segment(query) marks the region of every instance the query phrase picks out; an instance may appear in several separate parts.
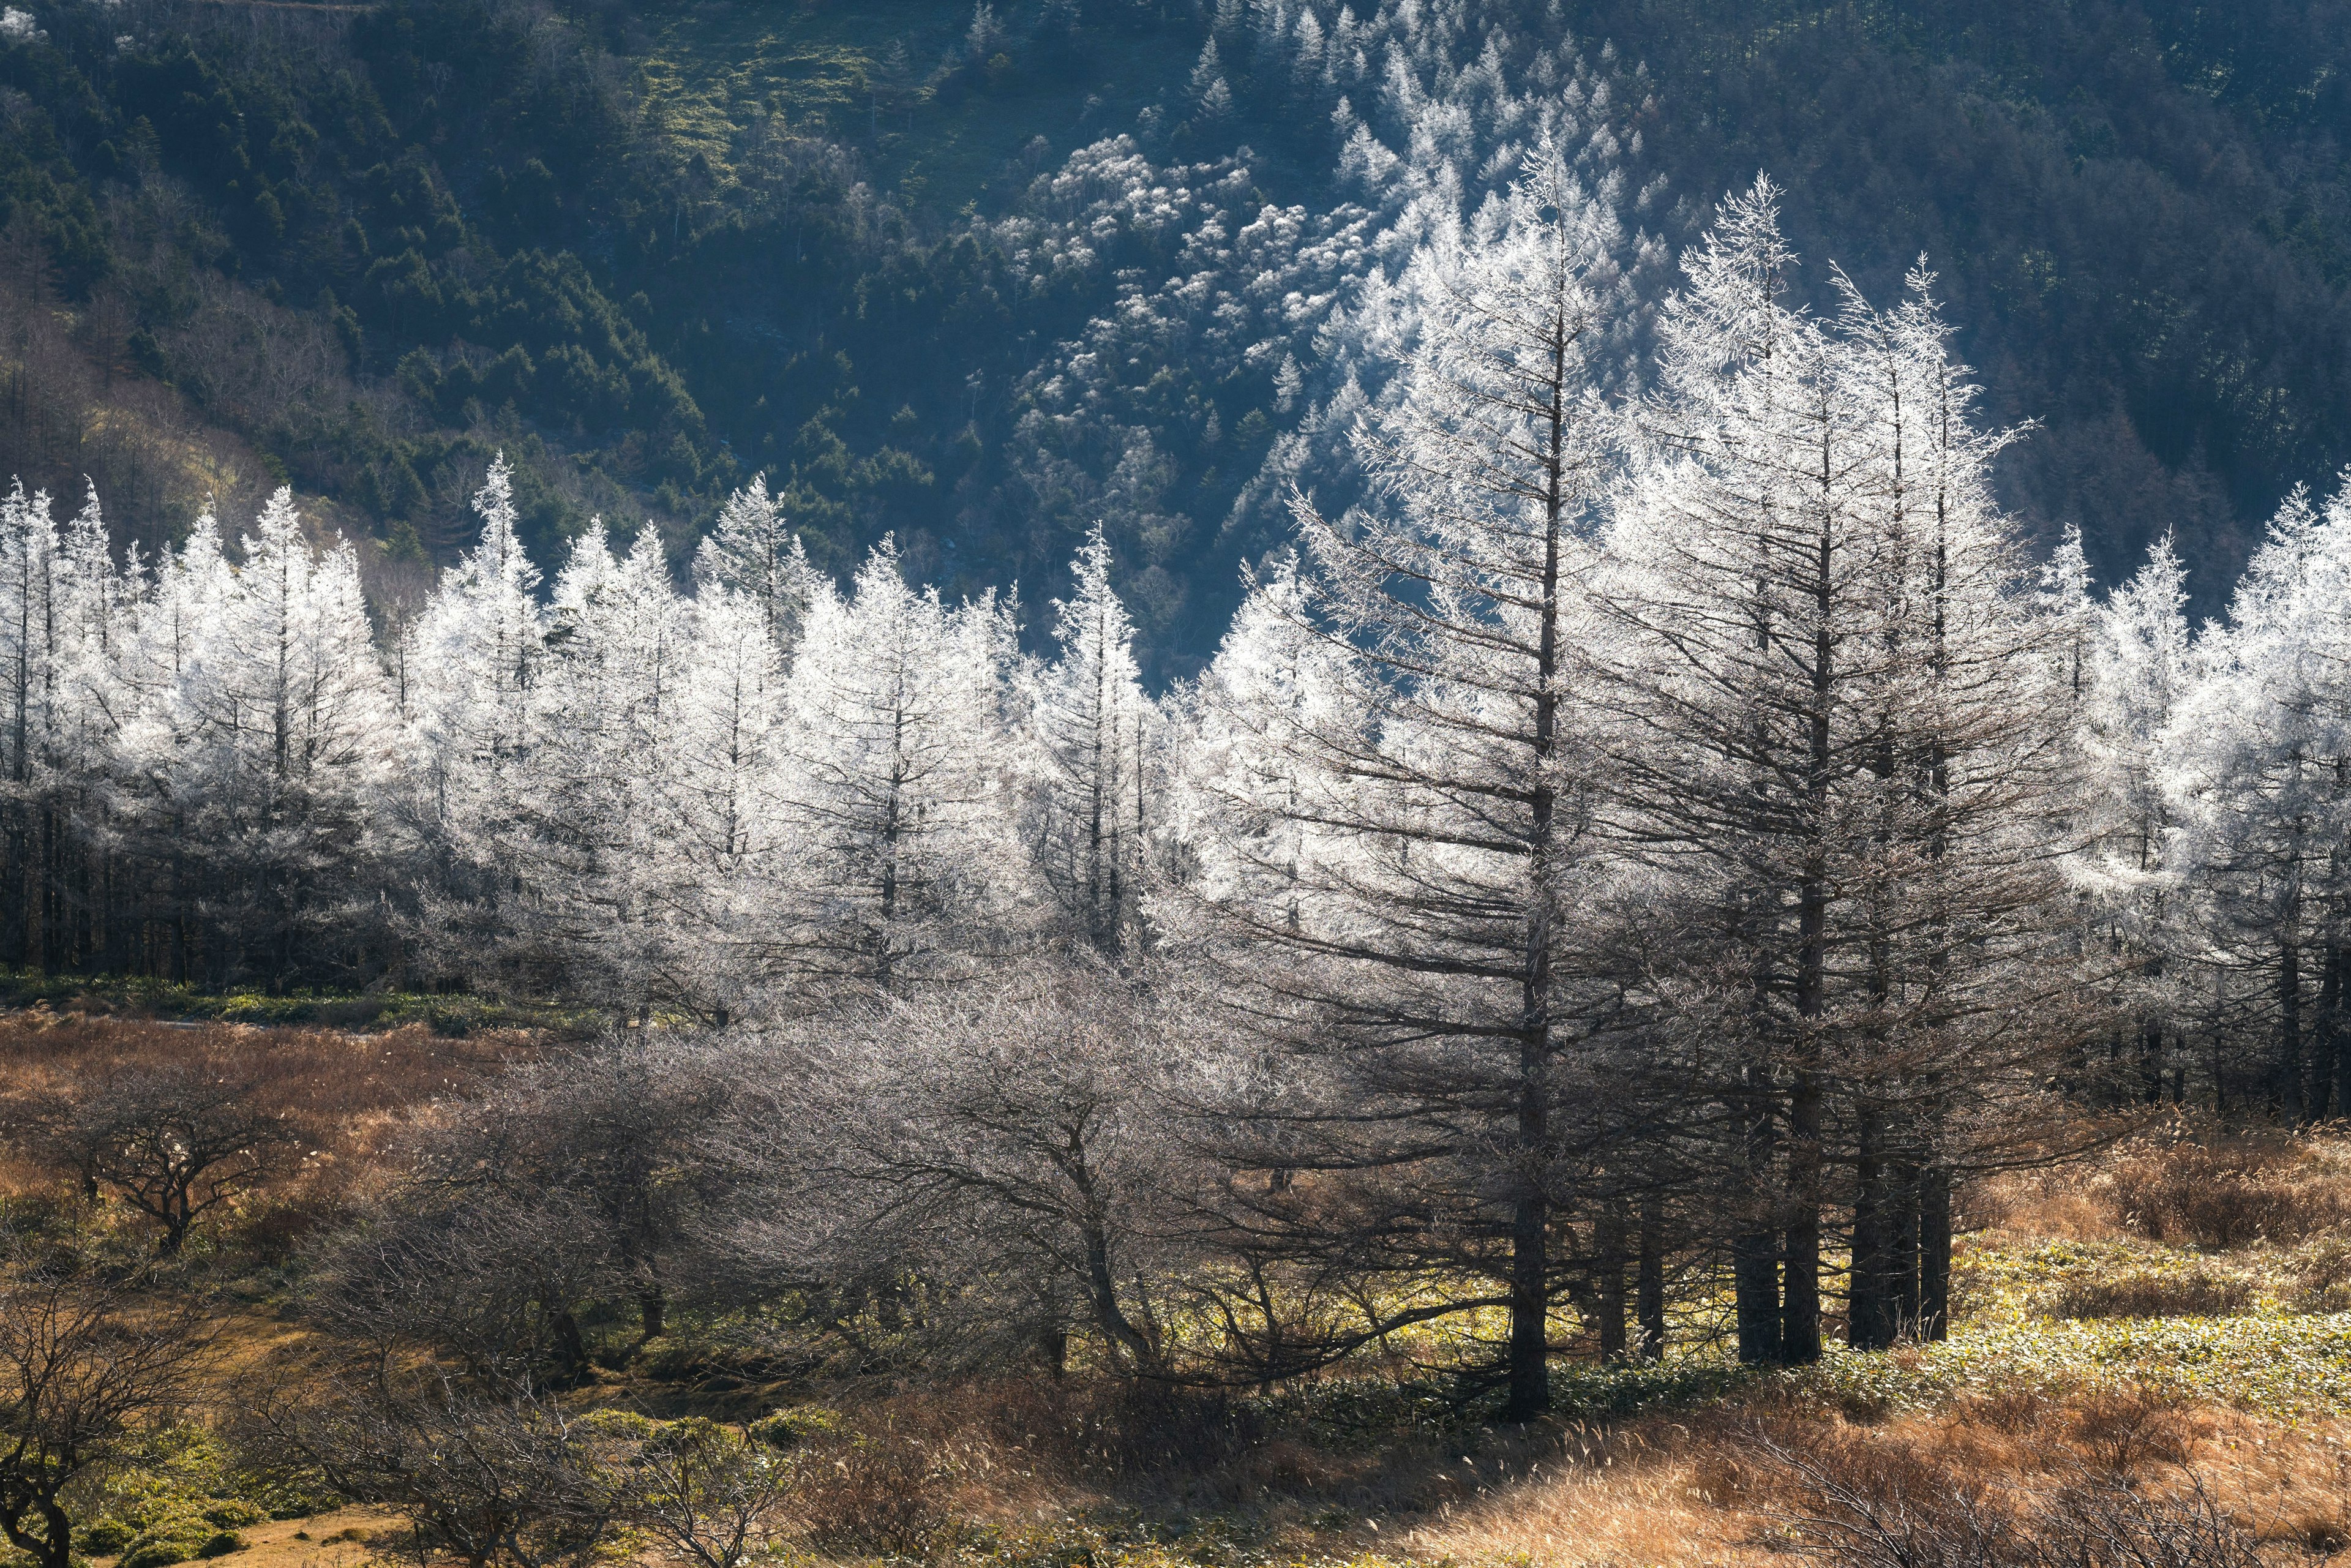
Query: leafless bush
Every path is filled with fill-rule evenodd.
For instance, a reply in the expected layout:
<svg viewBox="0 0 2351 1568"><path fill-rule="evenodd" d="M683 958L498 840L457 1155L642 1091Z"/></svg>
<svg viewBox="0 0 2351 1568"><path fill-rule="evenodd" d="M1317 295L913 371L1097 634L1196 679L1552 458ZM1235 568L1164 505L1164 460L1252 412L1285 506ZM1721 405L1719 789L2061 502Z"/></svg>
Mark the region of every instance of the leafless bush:
<svg viewBox="0 0 2351 1568"><path fill-rule="evenodd" d="M791 1505L811 1544L822 1552L918 1558L932 1555L946 1542L955 1521L945 1500L956 1482L949 1448L883 1425L842 1433L812 1446L800 1458Z"/></svg>
<svg viewBox="0 0 2351 1568"><path fill-rule="evenodd" d="M2118 1161L2113 1172L2115 1199L2127 1225L2154 1240L2222 1250L2261 1240L2287 1244L2340 1224L2351 1207L2335 1184L2321 1178L2296 1179L2289 1149L2255 1145L2224 1147L2183 1141Z"/></svg>
<svg viewBox="0 0 2351 1568"><path fill-rule="evenodd" d="M97 1075L17 1103L11 1117L14 1134L57 1167L77 1174L93 1196L101 1188L112 1190L160 1226L159 1253L177 1255L194 1223L298 1167L310 1136L302 1125L266 1106L261 1076L250 1071L230 1074L196 1062L177 1062Z"/></svg>
<svg viewBox="0 0 2351 1568"><path fill-rule="evenodd" d="M2050 1300L2051 1315L2069 1319L2230 1316L2247 1311L2252 1298L2252 1282L2240 1276L2211 1270L2168 1272L2138 1270L2085 1278L2066 1282Z"/></svg>
<svg viewBox="0 0 2351 1568"><path fill-rule="evenodd" d="M339 1368L299 1368L254 1398L240 1437L266 1467L320 1475L341 1497L392 1511L409 1521L419 1554L454 1558L474 1568L550 1568L586 1562L604 1545L623 1499L609 1483L594 1429L522 1378L470 1379L429 1364L403 1368L382 1361Z"/></svg>
<svg viewBox="0 0 2351 1568"><path fill-rule="evenodd" d="M2049 1489L1993 1490L1986 1482L1945 1469L1908 1448L1840 1448L1832 1458L1766 1439L1760 1449L1787 1479L1776 1517L1792 1530L1797 1551L1839 1568L2261 1568L2256 1538L2225 1512L2198 1481L2174 1496L2134 1487L2116 1478L2079 1471Z"/></svg>
<svg viewBox="0 0 2351 1568"><path fill-rule="evenodd" d="M2188 1458L2190 1437L2179 1402L2157 1391L2130 1387L2095 1391L2080 1396L2067 1409L2066 1434L2095 1474L2108 1478L2130 1479L2155 1465L2179 1465Z"/></svg>

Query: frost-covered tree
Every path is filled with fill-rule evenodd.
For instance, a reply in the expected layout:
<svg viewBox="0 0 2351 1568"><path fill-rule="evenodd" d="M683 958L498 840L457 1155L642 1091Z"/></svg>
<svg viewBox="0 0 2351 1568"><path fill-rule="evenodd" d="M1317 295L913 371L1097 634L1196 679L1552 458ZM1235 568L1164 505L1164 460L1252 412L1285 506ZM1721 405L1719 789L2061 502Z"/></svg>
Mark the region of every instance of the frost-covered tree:
<svg viewBox="0 0 2351 1568"><path fill-rule="evenodd" d="M1054 604L1058 659L1038 675L1030 708L1036 763L1035 838L1043 875L1080 933L1102 953L1118 953L1138 936L1151 821L1151 757L1154 734L1165 725L1141 686L1133 652L1134 628L1110 580L1112 550L1098 523L1073 564L1071 595Z"/></svg>
<svg viewBox="0 0 2351 1568"><path fill-rule="evenodd" d="M2164 737L2172 805L2180 821L2176 854L2197 898L2206 961L2244 981L2238 1023L2273 1043L2266 1075L2272 1100L2290 1117L2321 1116L2351 1077L2346 1069L2343 1019L2346 907L2351 907L2351 507L2340 494L2322 507L2298 491L2283 507L2231 599L2228 621L2206 638L2198 675Z"/></svg>
<svg viewBox="0 0 2351 1568"><path fill-rule="evenodd" d="M1299 1162L1384 1185L1404 1182L1434 1224L1416 1239L1386 1238L1402 1254L1432 1248L1475 1280L1458 1304L1504 1307L1511 1325L1503 1367L1512 1420L1546 1408L1550 1311L1562 1280L1552 1216L1577 1129L1566 1124L1574 1056L1604 1010L1576 958L1583 934L1569 916L1592 893L1593 788L1574 656L1587 615L1575 584L1585 565L1590 507L1604 489L1618 430L1608 401L1627 321L1616 214L1546 148L1531 156L1492 242L1450 254L1437 318L1401 371L1405 395L1362 431L1377 500L1364 511L1329 518L1301 497L1296 514L1311 571L1307 589L1282 576L1261 587L1210 684L1241 706L1221 727L1265 744L1301 784L1292 799L1237 776L1238 817L1252 836L1227 851L1250 872L1227 884L1216 913L1253 1022L1336 1073L1352 1113L1319 1123ZM1305 642L1320 650L1315 693L1280 665ZM1286 818L1308 842L1302 852L1259 824Z"/></svg>
<svg viewBox="0 0 2351 1568"><path fill-rule="evenodd" d="M545 626L536 592L540 578L517 537L510 466L500 455L473 502L484 526L478 544L444 575L435 593L408 630L402 653L413 810L433 866L427 896L438 925L466 934L485 921L494 929L502 904L518 894L519 816L531 741L533 693L544 654ZM462 939L450 956L463 959Z"/></svg>
<svg viewBox="0 0 2351 1568"><path fill-rule="evenodd" d="M556 582L540 669L531 698L533 738L525 772L527 916L534 945L559 968L566 988L633 1010L680 990L674 877L678 869L667 821L666 789L689 643L688 612L674 588L657 536L646 529L625 558L615 559L600 519L579 538Z"/></svg>
<svg viewBox="0 0 2351 1568"><path fill-rule="evenodd" d="M393 776L396 734L389 690L374 651L355 557L347 543L321 555L307 539L288 490L279 489L246 538L214 657L181 678L178 705L190 724L193 768L206 779L195 787L206 797L194 819L200 839L232 865L243 899L246 940L269 955L269 972L288 975L298 967L306 936L352 919L372 891L360 869L385 847L377 842Z"/></svg>
<svg viewBox="0 0 2351 1568"><path fill-rule="evenodd" d="M758 608L768 637L780 656L789 661L809 607L815 577L801 540L789 528L780 500L769 495L764 476L755 476L750 485L731 494L694 557L694 576L698 592L706 597L722 589Z"/></svg>
<svg viewBox="0 0 2351 1568"><path fill-rule="evenodd" d="M1689 287L1665 313L1660 393L1646 412L1643 453L1624 490L1598 593L1617 802L1627 842L1676 883L1690 941L1657 971L1684 1021L1715 1039L1736 1182L1760 1196L1733 1247L1741 1354L1804 1361L1820 1354L1824 1235L1842 1172L1850 1171L1855 1262L1850 1319L1855 1344L1878 1345L1912 1322L1937 1333L1947 1309L1949 1172L1984 1157L1998 1108L2032 1091L2050 1050L2064 1043L2058 887L2050 868L2064 754L2037 680L2044 638L2005 521L1990 502L1986 472L2001 440L1971 428L1970 390L1920 276L1895 311L1872 310L1848 287L1842 315L1826 324L1788 308L1780 293L1792 257L1779 234L1775 191L1767 183L1726 205L1717 230L1688 261Z"/></svg>
<svg viewBox="0 0 2351 1568"><path fill-rule="evenodd" d="M778 946L786 965L815 983L899 990L953 971L957 954L986 950L1003 927L1020 919L1025 881L1014 822L1012 740L1005 712L1011 626L992 599L953 607L906 582L893 543L884 540L860 569L848 596L822 588L815 595L790 674L780 746L786 757L781 813L789 848L781 873Z"/></svg>
<svg viewBox="0 0 2351 1568"><path fill-rule="evenodd" d="M2081 833L2088 851L2076 863L2076 883L2089 896L2092 936L2118 968L2122 1016L2109 1034L2109 1047L2118 1060L2126 1043L2134 1047L2136 1091L2151 1099L2161 1092L2169 1037L2181 1000L2179 869L2174 862L2173 721L2189 693L2193 664L2184 570L2168 538L2156 541L2141 571L2091 611L2074 712L2081 743Z"/></svg>
<svg viewBox="0 0 2351 1568"><path fill-rule="evenodd" d="M17 961L52 967L86 962L99 950L104 913L99 862L90 852L92 833L102 831L103 804L98 794L121 709L113 687L112 645L122 596L97 496L61 530L44 492L27 496L18 482L0 503L0 680L5 687L0 727L0 861L14 908L2 938Z"/></svg>

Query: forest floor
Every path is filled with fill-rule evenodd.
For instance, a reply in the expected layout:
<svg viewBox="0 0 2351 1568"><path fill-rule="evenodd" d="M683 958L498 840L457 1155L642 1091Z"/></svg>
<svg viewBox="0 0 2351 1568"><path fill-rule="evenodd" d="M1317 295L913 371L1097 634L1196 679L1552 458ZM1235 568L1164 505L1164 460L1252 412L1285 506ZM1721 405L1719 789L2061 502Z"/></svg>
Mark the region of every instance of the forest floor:
<svg viewBox="0 0 2351 1568"><path fill-rule="evenodd" d="M1869 1356L1837 1351L1811 1369L1756 1374L1727 1365L1701 1310L1676 1323L1688 1347L1656 1367L1559 1366L1560 1416L1531 1428L1493 1428L1400 1364L1271 1393L1207 1398L1138 1391L1085 1376L817 1382L746 1351L742 1321L686 1317L666 1340L635 1352L622 1319L604 1326L603 1370L577 1397L598 1405L740 1421L789 1405L810 1437L779 1547L798 1565L899 1560L1019 1568L1274 1568L1286 1564L1489 1564L1503 1568L1783 1563L1797 1550L1844 1565L1894 1561L1855 1543L1892 1519L1926 1531L2165 1498L2252 1532L2265 1561L2305 1563L2351 1551L2351 1129L2298 1134L2151 1122L2090 1165L2000 1181L1968 1195L1949 1340ZM89 1542L92 1562L123 1561L183 1514L232 1522L235 1543L212 1547L260 1568L354 1568L402 1552L397 1521L255 1483L212 1430L246 1396L268 1350L311 1332L298 1312L301 1238L381 1180L373 1156L401 1121L545 1043L523 1029L441 1034L421 1022L365 1033L319 1026L174 1025L43 1009L0 1015L0 1081L34 1088L67 1062L138 1064L193 1054L267 1061L293 1107L320 1129L318 1156L299 1184L200 1234L166 1289L203 1292L225 1326L213 1403L89 1500L117 1537ZM37 1170L0 1164L0 1226L52 1234L76 1198ZM99 1207L73 1220L92 1257L136 1246L136 1222Z"/></svg>

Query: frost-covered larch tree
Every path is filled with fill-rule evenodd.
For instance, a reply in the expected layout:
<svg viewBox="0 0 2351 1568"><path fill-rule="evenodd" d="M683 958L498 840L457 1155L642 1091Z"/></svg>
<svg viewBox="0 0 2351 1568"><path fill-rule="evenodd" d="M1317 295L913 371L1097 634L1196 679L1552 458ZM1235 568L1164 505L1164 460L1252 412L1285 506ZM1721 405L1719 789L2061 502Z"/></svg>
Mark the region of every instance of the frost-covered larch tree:
<svg viewBox="0 0 2351 1568"><path fill-rule="evenodd" d="M1014 823L1010 737L1004 714L1010 629L992 599L954 607L906 582L893 542L885 540L859 570L847 597L823 587L814 596L787 686L781 830L790 843L781 871L778 946L782 963L818 988L901 990L956 972L961 956L985 951L1019 913L1026 879Z"/></svg>
<svg viewBox="0 0 2351 1568"><path fill-rule="evenodd" d="M1970 398L1920 275L1896 311L1876 312L1849 289L1842 317L1825 324L1787 308L1775 191L1767 183L1726 204L1718 229L1688 261L1689 287L1664 314L1661 391L1645 411L1642 455L1625 483L1600 592L1616 804L1626 843L1677 885L1689 942L1657 971L1683 1023L1710 1035L1728 1125L1727 1193L1750 1192L1732 1247L1740 1351L1746 1359L1810 1361L1821 1354L1823 1232L1849 1171L1855 1260L1850 1323L1856 1344L1883 1344L1898 1327L1938 1333L1947 1310L1949 1173L1979 1155L1992 1106L2030 1090L2047 1050L2064 1040L2051 844L2064 751L2037 681L2043 633L1984 476L2001 439L1971 429Z"/></svg>
<svg viewBox="0 0 2351 1568"><path fill-rule="evenodd" d="M666 809L674 725L688 657L689 626L656 535L645 529L625 557L614 557L600 519L579 538L557 580L532 709L533 738L526 771L528 917L535 937L571 989L633 1012L678 995L677 857Z"/></svg>
<svg viewBox="0 0 2351 1568"><path fill-rule="evenodd" d="M531 741L533 693L544 654L545 627L536 591L540 577L517 537L510 466L501 455L473 501L484 527L478 544L444 575L436 591L408 630L402 661L413 810L433 865L425 898L434 923L455 933L496 928L501 905L519 894L521 802ZM465 960L469 940L449 947L453 960Z"/></svg>
<svg viewBox="0 0 2351 1568"><path fill-rule="evenodd" d="M729 591L758 609L768 637L780 657L789 662L810 602L815 576L801 540L789 526L780 500L769 495L764 476L755 476L750 485L731 494L694 557L694 576L698 594L708 597L716 591Z"/></svg>
<svg viewBox="0 0 2351 1568"><path fill-rule="evenodd" d="M1039 674L1030 706L1036 772L1033 831L1043 875L1081 935L1103 953L1127 948L1138 936L1151 818L1152 746L1164 722L1142 689L1133 651L1134 627L1110 580L1112 551L1101 525L1096 524L1072 565L1072 594L1054 605L1058 658Z"/></svg>
<svg viewBox="0 0 2351 1568"><path fill-rule="evenodd" d="M2237 589L2224 626L2214 629L2199 650L2201 668L2164 738L2172 807L2179 818L2176 855L2195 896L2206 962L2241 978L2242 1018L2273 1043L2267 1076L2273 1103L2295 1120L2323 1115L2351 1081L2342 1009L2351 888L2351 505L2339 494L2322 507L2299 490L2285 502Z"/></svg>
<svg viewBox="0 0 2351 1568"><path fill-rule="evenodd" d="M1248 1021L1319 1061L1343 1086L1351 1114L1321 1122L1298 1160L1380 1189L1407 1186L1428 1227L1384 1237L1401 1272L1443 1259L1474 1281L1457 1305L1501 1307L1511 1325L1502 1365L1509 1418L1523 1421L1548 1406L1549 1315L1562 1276L1553 1248L1573 1056L1591 1030L1574 912L1593 873L1593 787L1574 657L1587 622L1579 591L1592 505L1604 486L1618 423L1605 396L1625 350L1619 222L1606 199L1583 190L1548 148L1530 157L1498 233L1440 260L1448 280L1410 361L1397 403L1364 423L1360 441L1377 500L1341 519L1297 502L1310 591L1279 578L1260 586L1243 625L1286 618L1317 647L1323 696L1263 663L1294 657L1268 626L1228 647L1211 684L1241 709L1218 726L1272 750L1235 775L1242 825L1260 843L1230 852L1252 872L1217 908ZM1288 817L1311 847L1295 853L1263 824ZM1294 799L1250 780L1271 768L1302 780Z"/></svg>
<svg viewBox="0 0 2351 1568"><path fill-rule="evenodd" d="M292 973L313 940L348 924L367 890L354 871L373 853L392 774L395 728L388 688L373 648L355 559L347 544L320 555L308 541L288 490L279 489L241 542L242 559L216 606L216 630L173 683L171 815L190 831L210 866L206 913L235 929L248 955L274 977Z"/></svg>
<svg viewBox="0 0 2351 1568"><path fill-rule="evenodd" d="M0 503L0 680L5 686L0 732L0 868L15 908L0 939L16 962L65 967L94 957L101 941L105 894L92 835L103 832L101 791L120 707L113 689L112 647L122 595L96 492L73 521L58 528L45 492L27 496L18 482Z"/></svg>
<svg viewBox="0 0 2351 1568"><path fill-rule="evenodd" d="M2174 858L2173 722L2189 690L2194 664L2184 570L2168 538L2156 540L2141 570L2091 610L2076 716L2081 746L2081 834L2086 851L2075 863L2075 881L2087 898L2090 936L2116 970L2120 1015L2107 1033L2114 1091L2152 1099L2160 1094L2174 1020L2183 1003L2179 881ZM2121 1061L2126 1045L2136 1061Z"/></svg>

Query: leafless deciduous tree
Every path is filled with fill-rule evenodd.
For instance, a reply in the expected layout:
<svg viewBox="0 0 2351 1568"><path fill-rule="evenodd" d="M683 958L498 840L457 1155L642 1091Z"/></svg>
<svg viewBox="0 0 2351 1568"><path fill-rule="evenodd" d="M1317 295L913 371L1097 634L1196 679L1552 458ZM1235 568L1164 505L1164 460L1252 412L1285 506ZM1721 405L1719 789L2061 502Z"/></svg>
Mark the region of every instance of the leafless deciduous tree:
<svg viewBox="0 0 2351 1568"><path fill-rule="evenodd" d="M799 1274L855 1278L885 1264L950 1289L928 1303L934 1326L1000 1345L1008 1335L1042 1347L1055 1367L1071 1331L1092 1332L1127 1368L1162 1372L1166 1359L1155 1291L1192 1249L1191 1192L1196 1181L1176 1122L1177 1050L1130 983L1097 967L1040 961L1015 970L994 985L932 1002L887 1004L809 1029L765 1093L747 1097L737 1145L748 1163L789 1176L790 1190L737 1228L738 1241Z"/></svg>
<svg viewBox="0 0 2351 1568"><path fill-rule="evenodd" d="M312 1469L346 1498L388 1509L409 1521L419 1563L452 1556L473 1568L550 1568L586 1561L604 1543L621 1503L607 1476L600 1435L521 1376L472 1379L433 1365L381 1360L340 1368L308 1368L264 1391L249 1414L247 1439L256 1451L277 1465Z"/></svg>
<svg viewBox="0 0 2351 1568"><path fill-rule="evenodd" d="M165 1258L178 1254L195 1222L298 1165L307 1137L301 1126L263 1103L264 1083L257 1076L193 1064L120 1070L19 1106L13 1115L23 1135L57 1166L78 1172L92 1192L110 1188L162 1228L158 1250Z"/></svg>
<svg viewBox="0 0 2351 1568"><path fill-rule="evenodd" d="M67 1568L74 1559L71 1520L61 1498L70 1483L125 1458L142 1438L179 1411L211 1349L211 1332L195 1312L127 1297L117 1290L33 1269L0 1273L0 1533L44 1568Z"/></svg>

